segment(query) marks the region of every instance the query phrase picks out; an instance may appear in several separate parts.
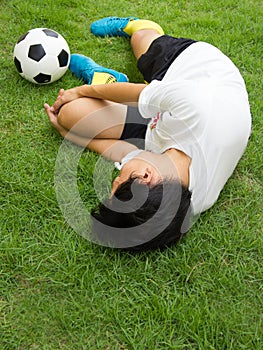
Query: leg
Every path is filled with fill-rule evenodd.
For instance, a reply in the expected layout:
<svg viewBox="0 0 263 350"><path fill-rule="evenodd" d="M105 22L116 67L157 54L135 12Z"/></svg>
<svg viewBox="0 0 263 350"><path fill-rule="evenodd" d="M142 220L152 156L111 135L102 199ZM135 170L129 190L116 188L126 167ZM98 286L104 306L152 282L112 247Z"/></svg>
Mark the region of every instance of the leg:
<svg viewBox="0 0 263 350"><path fill-rule="evenodd" d="M71 130L76 134L82 137L88 138L115 139L119 139L123 131L127 110L127 106L97 99L87 98L79 98L62 106L58 115L58 121L61 126L67 130Z"/></svg>
<svg viewBox="0 0 263 350"><path fill-rule="evenodd" d="M131 38L131 44L133 51L134 54L137 60L141 57L141 55L145 53L148 49L152 42L156 39L161 36L156 30L150 29L142 29L144 30L139 30L134 33Z"/></svg>
<svg viewBox="0 0 263 350"><path fill-rule="evenodd" d="M137 59L145 52L146 52L152 41L164 33L161 27L155 22L147 20L142 20L132 17L123 18L113 17L108 17L103 19L96 21L91 24L91 31L98 36L121 36L132 37L132 46L135 56ZM101 66L88 57L77 54L72 54L71 56L69 69L76 76L87 84L102 84L118 82L128 82L128 77L124 74L108 68Z"/></svg>
<svg viewBox="0 0 263 350"><path fill-rule="evenodd" d="M90 28L92 33L98 36L104 37L107 36L122 36L131 37L131 44L136 58L138 58L144 53L145 53L153 40L164 34L164 32L160 25L155 22L148 20L144 20L132 17L121 18L117 17L107 17L96 21L92 23Z"/></svg>
<svg viewBox="0 0 263 350"><path fill-rule="evenodd" d="M87 148L90 150L100 154L104 157L113 161L120 162L124 156L126 156L128 153L137 149L137 147L125 141L111 138L92 138L84 137L70 131L62 126L58 121L58 116L51 108L46 102L44 105L45 109L50 121L51 125L60 133L62 137L81 147ZM111 136L115 137L117 134L115 129L110 129L106 136ZM63 115L61 112L61 116Z"/></svg>
<svg viewBox="0 0 263 350"><path fill-rule="evenodd" d="M107 17L96 21L91 24L90 29L94 35L103 37L108 36L122 36L129 37L133 35L136 31L144 29L153 29L157 31L161 35L165 34L160 25L153 21L140 19L133 17L119 18L121 17Z"/></svg>

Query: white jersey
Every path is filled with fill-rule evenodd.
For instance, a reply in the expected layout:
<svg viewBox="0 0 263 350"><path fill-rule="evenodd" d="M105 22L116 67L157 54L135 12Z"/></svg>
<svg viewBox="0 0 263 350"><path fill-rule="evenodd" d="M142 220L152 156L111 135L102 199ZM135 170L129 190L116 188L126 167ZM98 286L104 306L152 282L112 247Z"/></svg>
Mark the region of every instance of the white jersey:
<svg viewBox="0 0 263 350"><path fill-rule="evenodd" d="M153 80L142 92L139 99L139 110L143 117L152 119L147 128L145 149L157 153L162 153L171 148L181 150L191 158L190 171L190 180L189 189L192 193L192 205L195 215L209 208L214 204L226 182L233 172L246 147L251 129L251 117L247 93L244 81L235 65L219 50L210 44L202 42L198 42L191 45L180 54L172 64L161 81Z"/></svg>

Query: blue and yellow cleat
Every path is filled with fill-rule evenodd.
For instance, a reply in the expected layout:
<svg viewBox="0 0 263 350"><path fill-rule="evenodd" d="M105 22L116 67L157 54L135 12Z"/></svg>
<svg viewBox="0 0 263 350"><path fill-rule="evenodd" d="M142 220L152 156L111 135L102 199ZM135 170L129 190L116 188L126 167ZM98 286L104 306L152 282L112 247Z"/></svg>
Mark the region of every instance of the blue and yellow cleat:
<svg viewBox="0 0 263 350"><path fill-rule="evenodd" d="M90 29L93 34L97 36L103 37L108 36L121 36L130 37L130 34L124 31L128 23L131 21L137 20L137 18L133 17L120 18L118 17L107 17L96 21L91 24Z"/></svg>
<svg viewBox="0 0 263 350"><path fill-rule="evenodd" d="M114 83L117 82L128 82L128 77L124 74L111 69L106 68L100 65L95 62L90 58L83 55L77 54L72 54L70 61L69 70L81 80L82 80L89 85L94 84L94 85Z"/></svg>
<svg viewBox="0 0 263 350"><path fill-rule="evenodd" d="M103 37L108 36L121 36L130 37L139 30L143 30L147 29L154 30L162 36L164 32L160 25L150 20L145 20L134 17L118 18L120 17L107 17L96 21L91 24L90 29L93 34L97 36Z"/></svg>

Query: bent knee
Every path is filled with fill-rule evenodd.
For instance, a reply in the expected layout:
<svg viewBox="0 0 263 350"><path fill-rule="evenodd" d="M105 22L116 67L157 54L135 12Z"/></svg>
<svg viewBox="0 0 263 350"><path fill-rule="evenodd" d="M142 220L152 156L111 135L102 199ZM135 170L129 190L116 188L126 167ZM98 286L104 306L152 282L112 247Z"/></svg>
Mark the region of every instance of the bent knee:
<svg viewBox="0 0 263 350"><path fill-rule="evenodd" d="M67 129L70 129L72 126L72 122L76 113L77 107L77 100L73 100L73 101L67 103L61 106L61 107L58 114L58 121L61 126Z"/></svg>
<svg viewBox="0 0 263 350"><path fill-rule="evenodd" d="M81 98L74 100L67 103L62 106L61 107L58 114L58 121L60 125L69 130L70 129L82 118L89 113L88 107L89 103L90 103L89 98Z"/></svg>
<svg viewBox="0 0 263 350"><path fill-rule="evenodd" d="M134 33L133 34L130 40L130 42L132 47L136 47L136 46L140 45L140 44L143 39L144 35L143 31L137 31Z"/></svg>
<svg viewBox="0 0 263 350"><path fill-rule="evenodd" d="M82 119L85 118L96 111L100 110L104 107L108 106L110 103L103 100L95 99L87 97L83 97L74 100L63 105L60 109L58 116L58 121L60 125L69 130L77 123Z"/></svg>

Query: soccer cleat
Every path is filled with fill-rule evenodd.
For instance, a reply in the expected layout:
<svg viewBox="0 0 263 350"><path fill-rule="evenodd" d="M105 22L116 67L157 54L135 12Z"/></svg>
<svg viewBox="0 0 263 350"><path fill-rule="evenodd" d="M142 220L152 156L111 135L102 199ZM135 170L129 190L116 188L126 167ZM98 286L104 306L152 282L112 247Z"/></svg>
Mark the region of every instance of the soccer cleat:
<svg viewBox="0 0 263 350"><path fill-rule="evenodd" d="M106 84L118 82L128 82L128 77L124 74L111 69L109 69L99 65L90 58L83 55L77 54L72 54L70 61L69 70L79 78L89 85L94 84Z"/></svg>
<svg viewBox="0 0 263 350"><path fill-rule="evenodd" d="M129 37L137 31L139 30L150 29L157 31L161 35L165 34L160 25L155 22L148 20L143 20L133 17L120 18L118 17L107 17L96 21L91 24L90 29L94 35L103 37L108 36L122 36Z"/></svg>
<svg viewBox="0 0 263 350"><path fill-rule="evenodd" d="M96 21L91 24L90 29L93 34L97 36L103 37L108 36L123 36L128 37L131 36L124 31L124 30L127 25L130 21L138 20L137 18L133 17L120 18L118 17L107 17Z"/></svg>

